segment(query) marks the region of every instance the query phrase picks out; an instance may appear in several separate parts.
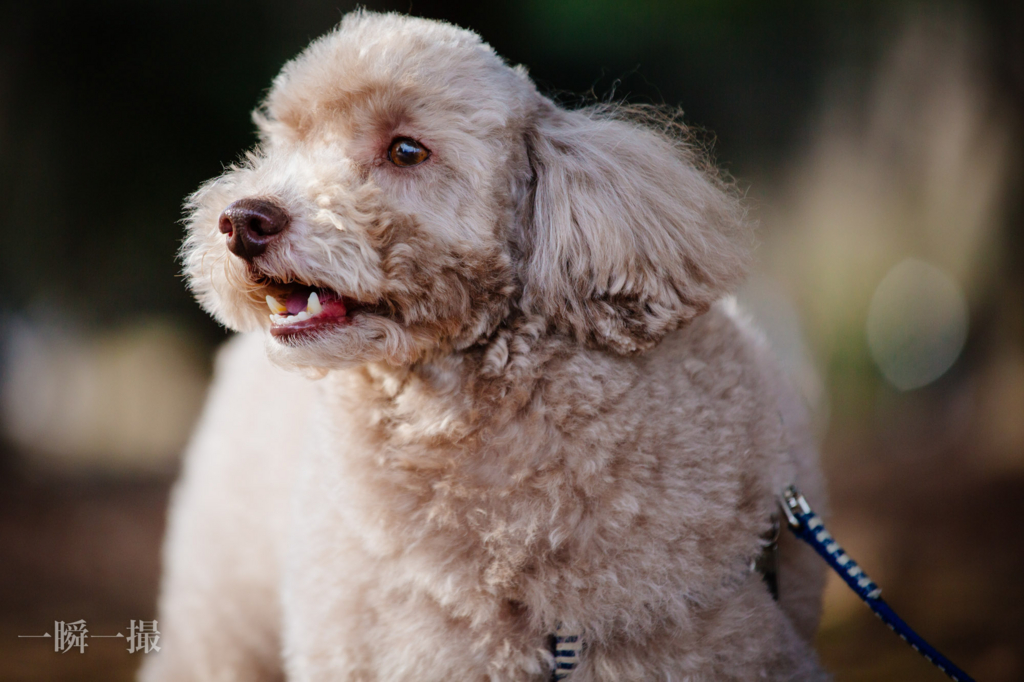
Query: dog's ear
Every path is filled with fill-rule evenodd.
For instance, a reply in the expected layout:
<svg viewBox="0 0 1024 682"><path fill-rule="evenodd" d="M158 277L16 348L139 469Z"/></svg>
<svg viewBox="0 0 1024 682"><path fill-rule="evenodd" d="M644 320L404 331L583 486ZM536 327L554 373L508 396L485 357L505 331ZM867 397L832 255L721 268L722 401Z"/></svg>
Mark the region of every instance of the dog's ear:
<svg viewBox="0 0 1024 682"><path fill-rule="evenodd" d="M523 309L543 316L586 342L625 354L651 347L666 333L706 311L714 301L730 291L744 275L752 240L739 202L684 139L685 129L668 117L655 128L649 111L645 121L622 113L626 110L590 109L569 112L545 101L525 136L534 183L521 211Z"/></svg>

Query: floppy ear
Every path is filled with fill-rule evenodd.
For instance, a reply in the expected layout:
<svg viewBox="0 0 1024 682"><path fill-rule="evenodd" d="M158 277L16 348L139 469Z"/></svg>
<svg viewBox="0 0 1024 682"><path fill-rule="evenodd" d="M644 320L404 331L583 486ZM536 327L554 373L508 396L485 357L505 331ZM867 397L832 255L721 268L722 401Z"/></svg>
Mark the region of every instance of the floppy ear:
<svg viewBox="0 0 1024 682"><path fill-rule="evenodd" d="M526 137L534 183L532 200L527 199L522 228L524 310L539 314L588 343L625 353L649 348L668 332L706 311L714 301L730 291L744 276L752 239L739 202L682 138L686 129L666 116L660 130L642 120L628 118L629 110L592 108L578 111L561 110L546 99Z"/></svg>

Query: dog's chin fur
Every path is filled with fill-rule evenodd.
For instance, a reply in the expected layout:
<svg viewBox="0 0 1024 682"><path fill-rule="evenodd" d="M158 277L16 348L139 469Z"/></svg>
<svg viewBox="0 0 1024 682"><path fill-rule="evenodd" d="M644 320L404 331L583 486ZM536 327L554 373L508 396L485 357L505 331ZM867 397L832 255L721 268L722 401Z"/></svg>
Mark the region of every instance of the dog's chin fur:
<svg viewBox="0 0 1024 682"><path fill-rule="evenodd" d="M757 334L724 299L744 277L752 232L735 194L694 149L676 115L649 109L607 106L568 111L539 94L522 67L511 68L471 32L422 19L357 11L285 66L256 115L260 147L190 197L182 259L191 289L202 306L224 325L245 334L223 353L206 412L188 454L171 515L161 602L164 651L148 657L141 678L149 682L176 680L545 680L553 665L546 639L559 622L585 630L586 649L572 682L668 679L825 680L809 645L818 617L823 577L810 551L783 542L780 602L773 602L749 564L759 551L779 487L796 480L819 507L823 492L804 415ZM250 263L232 254L217 224L226 207L242 198L271 202L290 218L286 228ZM292 294L321 288L337 306L318 332L284 338L272 333L265 296L276 288ZM431 155L413 168L391 164L387 149L400 136L419 140Z"/></svg>
<svg viewBox="0 0 1024 682"><path fill-rule="evenodd" d="M311 337L291 341L276 339L272 335L266 334L266 349L269 357L276 364L284 369L292 368L326 370L339 369L363 364L380 363L397 367L410 365L424 357L433 349L433 340L426 335L418 337L394 321L377 317L365 317L354 324L323 331Z"/></svg>

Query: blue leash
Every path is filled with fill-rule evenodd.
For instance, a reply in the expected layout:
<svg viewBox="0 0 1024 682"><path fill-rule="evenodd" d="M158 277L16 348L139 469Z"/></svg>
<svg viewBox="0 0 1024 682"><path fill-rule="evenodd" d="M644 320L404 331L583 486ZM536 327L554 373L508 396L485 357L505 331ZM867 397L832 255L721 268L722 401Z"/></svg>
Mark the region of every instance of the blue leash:
<svg viewBox="0 0 1024 682"><path fill-rule="evenodd" d="M915 632L880 598L881 590L842 549L825 528L822 522L795 487L789 486L783 493L783 498L780 503L787 519L790 530L813 548L882 621L916 651L956 682L975 682L972 678L956 666Z"/></svg>

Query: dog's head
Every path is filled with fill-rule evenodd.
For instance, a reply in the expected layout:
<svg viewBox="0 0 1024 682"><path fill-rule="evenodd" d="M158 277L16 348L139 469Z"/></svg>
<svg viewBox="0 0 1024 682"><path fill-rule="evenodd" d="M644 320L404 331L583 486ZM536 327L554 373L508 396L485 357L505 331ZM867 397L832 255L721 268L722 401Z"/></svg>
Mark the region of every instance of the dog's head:
<svg viewBox="0 0 1024 682"><path fill-rule="evenodd" d="M243 162L205 185L191 198L184 262L191 286L202 305L227 326L239 330L268 329L278 359L289 364L327 368L353 362L410 363L430 352L451 352L484 341L513 316L527 317L586 343L625 353L649 347L667 332L704 311L742 276L749 238L737 203L673 130L598 109L566 111L539 94L523 70L510 68L473 33L433 21L361 12L348 15L339 26L285 66L255 117L262 142Z"/></svg>

